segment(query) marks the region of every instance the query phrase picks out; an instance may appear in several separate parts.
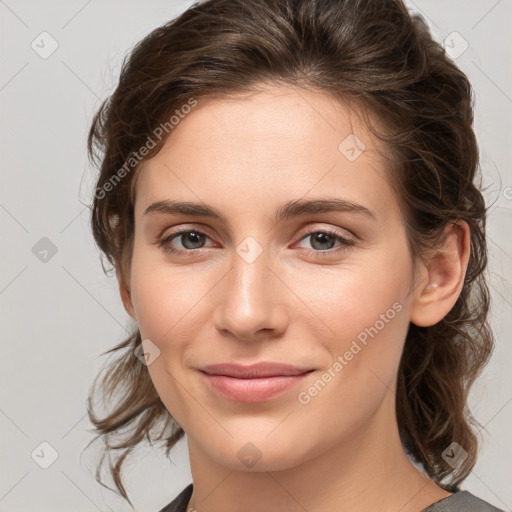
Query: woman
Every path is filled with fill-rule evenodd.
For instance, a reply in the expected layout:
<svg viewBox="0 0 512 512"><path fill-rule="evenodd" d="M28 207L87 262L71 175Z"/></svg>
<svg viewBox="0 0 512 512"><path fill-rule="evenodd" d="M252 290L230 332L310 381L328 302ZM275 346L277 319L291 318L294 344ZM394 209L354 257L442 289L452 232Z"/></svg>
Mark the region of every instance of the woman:
<svg viewBox="0 0 512 512"><path fill-rule="evenodd" d="M466 401L469 389L491 355L494 337L488 323L489 293L483 273L486 266L485 203L475 182L478 165L470 82L431 37L423 19L410 15L402 1L348 0L210 0L194 6L141 41L124 64L117 89L96 114L89 136L89 152L101 164L91 217L95 241L116 270L122 302L136 324L133 335L112 349L120 355L107 369L99 390L110 400L110 410L103 419L94 413L90 395L89 416L109 449L125 450L111 469L117 488L129 502L120 474L124 459L143 438L165 442L166 454L186 432L193 482L162 511L350 511L499 510L459 487L476 463L478 439Z"/></svg>

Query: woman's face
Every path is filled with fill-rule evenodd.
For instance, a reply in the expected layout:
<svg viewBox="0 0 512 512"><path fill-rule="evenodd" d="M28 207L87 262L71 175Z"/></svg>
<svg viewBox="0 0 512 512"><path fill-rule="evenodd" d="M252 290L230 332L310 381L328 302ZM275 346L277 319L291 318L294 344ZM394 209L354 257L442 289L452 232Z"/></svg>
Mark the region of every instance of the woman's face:
<svg viewBox="0 0 512 512"><path fill-rule="evenodd" d="M378 423L380 430L395 427L394 401L395 378L410 319L412 264L396 199L386 180L386 160L376 152L376 142L355 115L329 97L290 88L272 88L244 98L200 101L174 128L162 151L144 165L136 187L135 228L130 295L123 295L128 312L137 320L149 360L148 371L165 406L187 434L189 446L226 468L263 471L289 468L325 452L336 445L353 441ZM259 381L207 376L199 369L226 362L247 365L264 361L290 364L302 370L313 370L298 377L273 377ZM156 202L185 203L201 215L150 207ZM207 203L220 217L211 216L205 208Z"/></svg>

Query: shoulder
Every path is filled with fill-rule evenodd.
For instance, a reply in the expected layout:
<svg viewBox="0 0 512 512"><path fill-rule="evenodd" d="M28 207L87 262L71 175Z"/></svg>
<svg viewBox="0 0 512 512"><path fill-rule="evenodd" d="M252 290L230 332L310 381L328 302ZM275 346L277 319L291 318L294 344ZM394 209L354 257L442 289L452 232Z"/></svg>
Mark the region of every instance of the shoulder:
<svg viewBox="0 0 512 512"><path fill-rule="evenodd" d="M460 490L455 492L451 495L431 505L421 512L504 512L503 510L496 507L469 492L469 491Z"/></svg>
<svg viewBox="0 0 512 512"><path fill-rule="evenodd" d="M193 484L191 483L181 491L181 493L171 502L158 512L186 512L186 508L192 494L193 488Z"/></svg>
<svg viewBox="0 0 512 512"><path fill-rule="evenodd" d="M455 492L451 495L431 505L421 512L506 512L479 498L468 491L464 491L460 490ZM158 512L187 512L186 507L192 494L193 488L192 483L185 487L176 498L162 509Z"/></svg>

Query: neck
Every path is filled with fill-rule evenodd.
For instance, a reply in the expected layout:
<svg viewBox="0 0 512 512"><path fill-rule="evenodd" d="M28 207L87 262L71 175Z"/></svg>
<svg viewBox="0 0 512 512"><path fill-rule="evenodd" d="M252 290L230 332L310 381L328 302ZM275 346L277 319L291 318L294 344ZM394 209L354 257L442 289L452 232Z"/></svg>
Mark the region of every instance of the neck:
<svg viewBox="0 0 512 512"><path fill-rule="evenodd" d="M334 446L328 446L323 453L300 464L285 470L260 472L231 470L213 460L191 439L187 437L194 489L186 511L191 509L200 512L260 512L302 511L314 512L328 510L363 512L370 510L410 512L419 512L431 504L452 494L439 487L412 464L403 450L400 440L394 414L394 396L390 393L388 407L381 407L367 428L359 430Z"/></svg>

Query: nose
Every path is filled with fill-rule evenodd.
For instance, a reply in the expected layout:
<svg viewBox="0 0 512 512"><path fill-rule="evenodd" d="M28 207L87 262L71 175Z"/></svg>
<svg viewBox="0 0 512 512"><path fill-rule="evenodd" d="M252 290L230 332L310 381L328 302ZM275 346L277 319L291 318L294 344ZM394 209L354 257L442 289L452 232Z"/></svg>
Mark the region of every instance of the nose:
<svg viewBox="0 0 512 512"><path fill-rule="evenodd" d="M213 323L222 334L241 341L256 341L264 338L280 336L286 329L289 321L286 305L286 287L272 267L271 257L264 251L253 261L245 258L238 253L233 254L232 267L216 289Z"/></svg>

